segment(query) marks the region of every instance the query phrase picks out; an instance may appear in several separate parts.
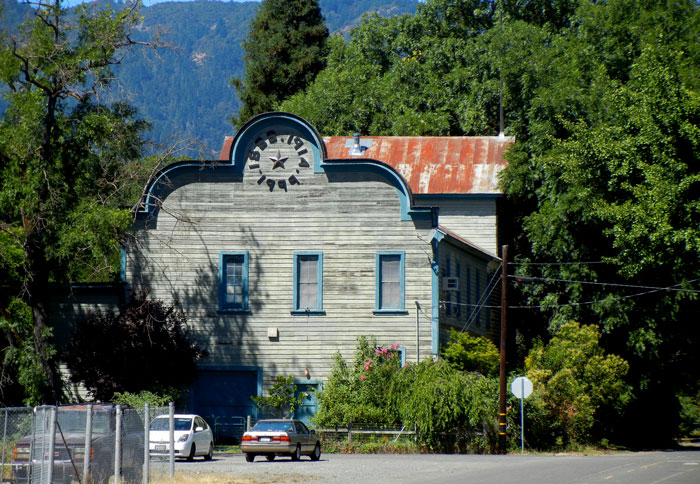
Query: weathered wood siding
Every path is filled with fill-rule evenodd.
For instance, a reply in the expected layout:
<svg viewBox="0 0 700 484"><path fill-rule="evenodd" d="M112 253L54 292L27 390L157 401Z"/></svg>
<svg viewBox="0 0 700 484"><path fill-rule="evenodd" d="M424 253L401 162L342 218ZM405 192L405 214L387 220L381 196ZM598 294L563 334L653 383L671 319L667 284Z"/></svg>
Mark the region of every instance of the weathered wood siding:
<svg viewBox="0 0 700 484"><path fill-rule="evenodd" d="M496 198L461 198L459 199L443 199L433 204L439 208L439 221L440 225L493 254L497 254L497 223Z"/></svg>
<svg viewBox="0 0 700 484"><path fill-rule="evenodd" d="M399 344L405 347L407 360L416 361L416 300L421 305L420 340L421 360L431 356L431 307L432 273L430 263L431 247L427 241L431 222L401 221L398 192L380 176L369 174L313 174L310 169L297 176L301 184L288 187L288 191L272 190L257 183L258 175L246 171L239 179L217 180L216 172L209 170L172 178L174 188L164 201L155 225L150 220L150 228L138 230L127 259L127 279L132 286L149 286L153 298L179 301L199 343L211 353L202 366L263 367L266 388L277 375L293 375L301 379L307 367L312 379L325 379L337 351L348 360L354 355L357 338L362 335L375 335L379 344ZM249 312L242 315L218 312L219 255L221 251L249 251ZM317 251L323 254L323 315L293 315L293 265L295 251ZM375 315L376 255L377 251L405 251L405 315ZM279 339L274 341L267 338L267 328L279 328Z"/></svg>
<svg viewBox="0 0 700 484"><path fill-rule="evenodd" d="M441 279L440 292L440 345L444 344L448 337L448 328L454 328L460 331L468 331L481 336L493 337L492 312L493 299L489 294L488 285L493 274L488 272L488 261L471 255L448 243L442 242L439 249ZM443 282L446 277L458 278L458 290L454 291L444 289Z"/></svg>

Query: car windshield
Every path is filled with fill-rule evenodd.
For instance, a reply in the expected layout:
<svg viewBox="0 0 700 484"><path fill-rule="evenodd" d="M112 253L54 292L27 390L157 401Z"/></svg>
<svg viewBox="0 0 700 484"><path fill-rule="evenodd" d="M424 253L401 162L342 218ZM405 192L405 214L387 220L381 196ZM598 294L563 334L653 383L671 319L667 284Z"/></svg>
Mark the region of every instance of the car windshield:
<svg viewBox="0 0 700 484"><path fill-rule="evenodd" d="M150 430L155 431L169 431L169 417L157 417L152 421L150 426ZM192 418L174 418L174 431L189 431L191 428Z"/></svg>
<svg viewBox="0 0 700 484"><path fill-rule="evenodd" d="M86 410L63 410L59 409L57 413L57 422L62 432L76 432L85 433L87 414ZM92 420L92 433L108 433L110 428L109 421L110 414L105 412L94 412Z"/></svg>
<svg viewBox="0 0 700 484"><path fill-rule="evenodd" d="M252 431L273 431L284 432L293 431L293 428L291 422L279 421L260 421L253 427Z"/></svg>

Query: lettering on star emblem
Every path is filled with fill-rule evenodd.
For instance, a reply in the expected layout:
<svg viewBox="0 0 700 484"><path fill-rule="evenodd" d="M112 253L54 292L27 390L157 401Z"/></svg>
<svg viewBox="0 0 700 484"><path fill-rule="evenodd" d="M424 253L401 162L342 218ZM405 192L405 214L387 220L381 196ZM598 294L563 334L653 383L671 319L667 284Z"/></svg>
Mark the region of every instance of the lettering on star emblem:
<svg viewBox="0 0 700 484"><path fill-rule="evenodd" d="M267 186L271 193L276 188L286 191L292 185L302 185L296 175L300 173L300 168L310 168L310 163L303 157L309 153L303 139L293 134L287 134L279 136L273 131L268 131L265 137L258 137L255 141L255 145L248 153L248 170L257 171L260 176L257 180L257 184ZM271 164L266 161L262 162L263 157L262 153L273 145L277 152L267 156ZM297 167L289 169L284 165L291 159L298 159ZM293 170L291 174L286 174Z"/></svg>

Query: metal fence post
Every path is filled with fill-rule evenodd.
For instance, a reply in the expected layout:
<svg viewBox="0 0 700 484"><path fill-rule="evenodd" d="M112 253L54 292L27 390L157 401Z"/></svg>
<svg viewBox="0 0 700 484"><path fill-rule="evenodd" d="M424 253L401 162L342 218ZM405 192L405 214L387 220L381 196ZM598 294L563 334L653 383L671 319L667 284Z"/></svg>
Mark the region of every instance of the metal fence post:
<svg viewBox="0 0 700 484"><path fill-rule="evenodd" d="M7 436L8 414L8 409L4 410L5 415L4 422L3 439L2 462L2 467L0 467L0 481L4 481L5 461L6 448L7 440Z"/></svg>
<svg viewBox="0 0 700 484"><path fill-rule="evenodd" d="M48 456L49 460L48 465L48 473L47 484L51 484L53 481L54 460L56 431L56 422L57 410L55 406L50 408L49 419L49 428L47 433L49 438L49 447Z"/></svg>
<svg viewBox="0 0 700 484"><path fill-rule="evenodd" d="M174 402L169 402L169 475L172 480L175 472L174 451Z"/></svg>
<svg viewBox="0 0 700 484"><path fill-rule="evenodd" d="M149 484L150 464L150 407L149 403L145 403L144 408L144 453L143 476L143 484Z"/></svg>
<svg viewBox="0 0 700 484"><path fill-rule="evenodd" d="M93 408L93 404L88 404L87 409L84 450L83 459L83 475L82 482L87 484L90 473L90 467L92 455L91 448L92 450L92 426Z"/></svg>
<svg viewBox="0 0 700 484"><path fill-rule="evenodd" d="M121 432L122 410L121 405L116 405L115 432L114 467L114 484L120 484L121 452Z"/></svg>
<svg viewBox="0 0 700 484"><path fill-rule="evenodd" d="M36 420L37 422L36 412L37 410L35 406L32 410L31 436L30 444L30 448L28 468L28 482L32 482L33 466L34 468L32 461L35 450L36 444Z"/></svg>

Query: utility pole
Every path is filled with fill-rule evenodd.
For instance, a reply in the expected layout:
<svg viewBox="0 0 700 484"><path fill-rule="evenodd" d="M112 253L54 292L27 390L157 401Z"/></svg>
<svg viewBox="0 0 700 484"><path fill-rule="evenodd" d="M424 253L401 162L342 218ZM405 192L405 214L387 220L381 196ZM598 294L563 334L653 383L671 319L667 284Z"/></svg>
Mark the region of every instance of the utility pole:
<svg viewBox="0 0 700 484"><path fill-rule="evenodd" d="M508 252L508 245L502 245L502 279L501 304L500 352L499 381L499 416L498 420L499 450L500 454L505 454L507 442L506 439L506 362L507 308L507 274Z"/></svg>

